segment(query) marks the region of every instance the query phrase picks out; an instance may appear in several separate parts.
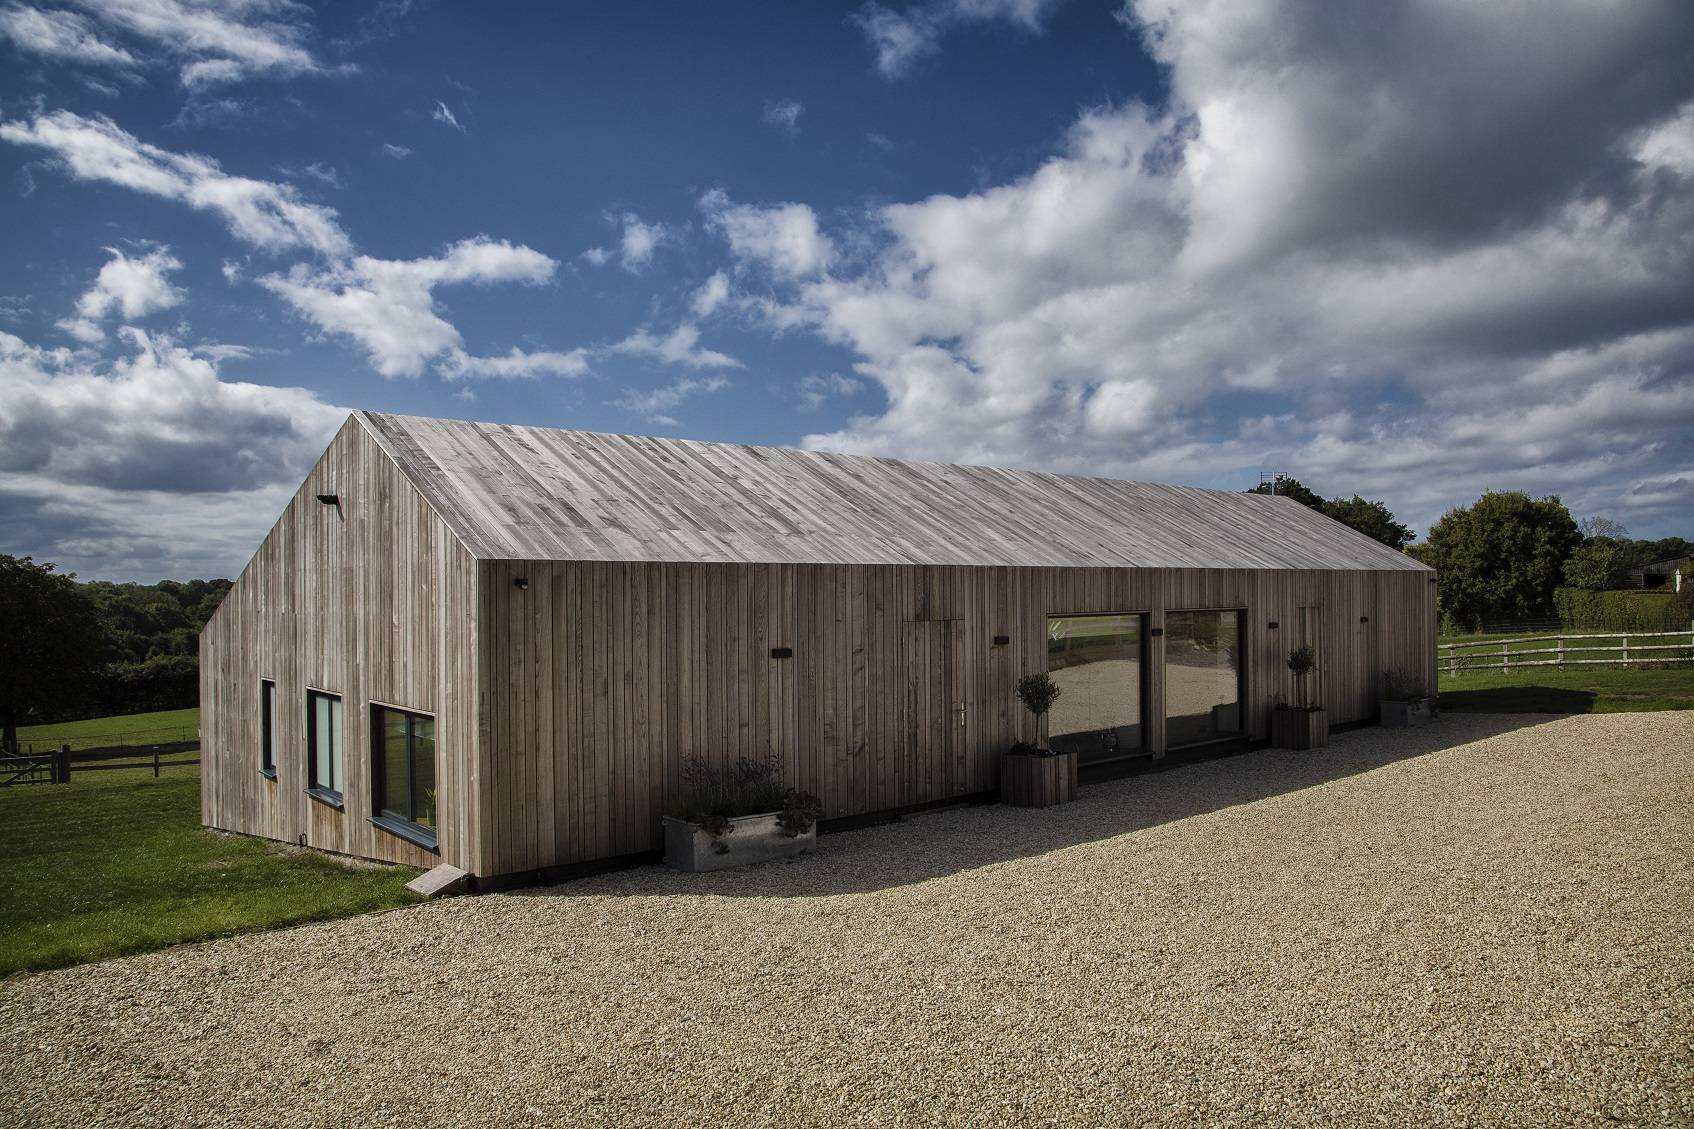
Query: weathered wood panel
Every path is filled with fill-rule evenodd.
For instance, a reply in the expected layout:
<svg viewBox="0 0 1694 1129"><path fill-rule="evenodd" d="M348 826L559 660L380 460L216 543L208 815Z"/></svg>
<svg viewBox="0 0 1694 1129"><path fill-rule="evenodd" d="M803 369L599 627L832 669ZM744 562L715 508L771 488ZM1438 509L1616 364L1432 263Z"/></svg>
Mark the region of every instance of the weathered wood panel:
<svg viewBox="0 0 1694 1129"><path fill-rule="evenodd" d="M201 638L202 819L208 826L346 853L425 867L444 860L474 872L481 869L479 820L495 809L478 802L477 568L471 555L354 418L339 432L208 624ZM371 825L370 708L373 701L434 715L436 725L438 854ZM306 690L325 690L343 696L345 804L339 811L306 795ZM276 780L259 772L259 689L261 678L276 681ZM318 502L319 493L340 495L339 508Z"/></svg>
<svg viewBox="0 0 1694 1129"><path fill-rule="evenodd" d="M1242 609L1248 737L1266 738L1273 704L1296 696L1285 654L1299 642L1299 608L1315 607L1322 663L1315 687L1336 725L1375 716L1379 671L1397 666L1433 679L1434 588L1427 573L1406 571L1097 569L499 561L482 564L485 633L481 661L488 670L526 669L546 655L575 669L541 680L513 676L487 686L493 746L488 753L501 828L483 872L517 871L653 849L664 805L677 794L679 762L692 753L724 766L743 756L778 756L791 784L819 794L829 817L868 813L996 788L999 756L1013 739L1037 740L1036 726L1011 694L1018 676L1045 669L1047 615L1144 612L1149 628L1163 628L1167 610ZM1150 635L1143 719L1153 755L1165 750L1163 638ZM551 824L534 825L525 805L557 803ZM558 780L582 782L560 803ZM529 688L560 687L542 701ZM775 647L793 648L789 659L771 656Z"/></svg>

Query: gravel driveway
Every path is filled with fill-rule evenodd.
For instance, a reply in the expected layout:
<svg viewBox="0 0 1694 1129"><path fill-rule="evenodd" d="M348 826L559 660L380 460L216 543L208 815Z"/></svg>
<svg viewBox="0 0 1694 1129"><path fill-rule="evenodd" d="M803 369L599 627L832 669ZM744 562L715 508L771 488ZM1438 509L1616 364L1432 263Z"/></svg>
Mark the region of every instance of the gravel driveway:
<svg viewBox="0 0 1694 1129"><path fill-rule="evenodd" d="M816 856L746 871L694 876L648 868L547 890L465 899L174 950L0 983L0 1122L50 1125L1169 1124L1694 1124L1694 712L1564 718L1449 715L1427 730L1343 732L1320 753L1265 751L1084 789L1076 805L1043 811L964 808L822 840Z"/></svg>

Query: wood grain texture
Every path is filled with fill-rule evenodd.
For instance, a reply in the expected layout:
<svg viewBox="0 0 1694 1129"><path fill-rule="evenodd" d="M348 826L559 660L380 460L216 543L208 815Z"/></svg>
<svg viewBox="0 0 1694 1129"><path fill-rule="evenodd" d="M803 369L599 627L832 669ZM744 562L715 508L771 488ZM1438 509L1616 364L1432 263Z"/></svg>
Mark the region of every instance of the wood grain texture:
<svg viewBox="0 0 1694 1129"><path fill-rule="evenodd" d="M1165 615L1178 610L1242 609L1247 736L1267 738L1272 705L1295 695L1284 661L1307 606L1322 659L1312 683L1335 725L1375 716L1380 672L1396 667L1435 681L1435 574L1285 500L1000 471L358 414L337 435L202 635L203 819L212 826L418 866L447 862L480 876L520 872L653 850L685 757L778 759L788 783L821 796L827 817L861 815L995 790L1007 746L1041 737L1012 692L1020 676L1045 669L1048 615L1138 612L1148 627L1143 717L1150 756L1166 752ZM399 705L437 718L439 849L434 855L371 825L370 703ZM339 812L305 796L305 691L313 686L344 695L346 807ZM278 780L258 774L258 697L261 678L277 680ZM316 493L340 493L340 508L319 505Z"/></svg>
<svg viewBox="0 0 1694 1129"><path fill-rule="evenodd" d="M358 414L411 481L478 558L727 563L831 563L1112 567L1371 569L1427 572L1426 566L1287 498L989 467L951 465L794 450L364 413Z"/></svg>

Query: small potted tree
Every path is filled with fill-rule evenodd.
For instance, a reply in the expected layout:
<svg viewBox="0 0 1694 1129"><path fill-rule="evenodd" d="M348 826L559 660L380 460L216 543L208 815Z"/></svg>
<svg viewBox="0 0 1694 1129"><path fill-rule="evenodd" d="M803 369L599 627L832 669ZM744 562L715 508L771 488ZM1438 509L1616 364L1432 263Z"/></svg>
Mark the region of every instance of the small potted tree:
<svg viewBox="0 0 1694 1129"><path fill-rule="evenodd" d="M1395 669L1383 672L1381 679L1380 706L1381 724L1386 727L1401 728L1425 725L1433 715L1433 701L1423 680L1410 671Z"/></svg>
<svg viewBox="0 0 1694 1129"><path fill-rule="evenodd" d="M1327 743L1327 716L1323 707L1313 703L1307 680L1316 667L1316 652L1310 644L1302 644L1289 652L1286 663L1295 678L1297 703L1293 705L1279 702L1272 715L1272 743L1277 747L1302 750L1324 747Z"/></svg>
<svg viewBox="0 0 1694 1129"><path fill-rule="evenodd" d="M774 756L763 760L741 757L733 766L719 767L694 754L684 761L680 775L683 792L664 819L666 864L690 872L716 870L800 854L816 844L816 822L822 811L821 801L811 794L784 787L780 761Z"/></svg>
<svg viewBox="0 0 1694 1129"><path fill-rule="evenodd" d="M1056 752L1039 744L1033 746L1019 740L1001 757L1001 801L1014 806L1045 807L1074 801L1077 781L1077 763L1074 751ZM1046 672L1026 676L1019 681L1015 692L1023 705L1036 719L1038 742L1045 725L1045 717L1063 692Z"/></svg>

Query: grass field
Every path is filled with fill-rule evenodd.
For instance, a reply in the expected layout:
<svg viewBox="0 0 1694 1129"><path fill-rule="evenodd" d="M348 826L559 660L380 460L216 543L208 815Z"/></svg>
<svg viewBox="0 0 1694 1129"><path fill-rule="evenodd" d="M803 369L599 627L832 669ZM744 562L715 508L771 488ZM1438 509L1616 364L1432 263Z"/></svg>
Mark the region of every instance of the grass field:
<svg viewBox="0 0 1694 1129"><path fill-rule="evenodd" d="M1480 712L1612 713L1694 709L1694 667L1644 670L1594 667L1461 672L1458 676L1441 675L1439 706L1444 710Z"/></svg>
<svg viewBox="0 0 1694 1129"><path fill-rule="evenodd" d="M71 965L241 932L354 914L416 901L404 886L416 873L404 868L349 864L329 856L253 839L215 834L200 827L198 768L166 769L158 780L147 770L88 773L65 785L33 785L0 789L0 859L7 870L0 886L0 975Z"/></svg>
<svg viewBox="0 0 1694 1129"><path fill-rule="evenodd" d="M27 751L32 744L36 752L57 749L61 743L69 743L74 751L105 746L157 744L197 740L199 712L197 708L105 717L22 727L18 731L19 746Z"/></svg>

